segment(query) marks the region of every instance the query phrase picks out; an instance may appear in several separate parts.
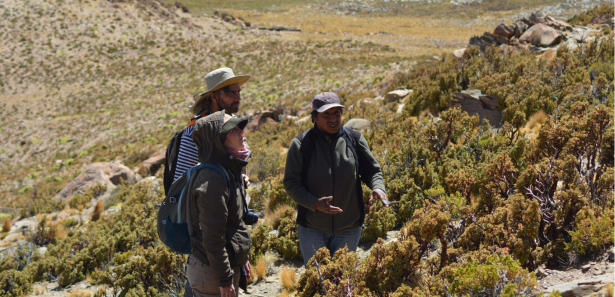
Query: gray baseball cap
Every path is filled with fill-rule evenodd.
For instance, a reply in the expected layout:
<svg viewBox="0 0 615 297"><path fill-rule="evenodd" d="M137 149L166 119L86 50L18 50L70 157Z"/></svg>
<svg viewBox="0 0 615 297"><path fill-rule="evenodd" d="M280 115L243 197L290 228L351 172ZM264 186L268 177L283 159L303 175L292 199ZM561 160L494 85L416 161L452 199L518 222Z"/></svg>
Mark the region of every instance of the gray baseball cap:
<svg viewBox="0 0 615 297"><path fill-rule="evenodd" d="M345 109L345 106L341 105L339 97L335 93L331 92L325 92L317 95L312 99L312 110L320 113L325 111L331 108L338 107Z"/></svg>

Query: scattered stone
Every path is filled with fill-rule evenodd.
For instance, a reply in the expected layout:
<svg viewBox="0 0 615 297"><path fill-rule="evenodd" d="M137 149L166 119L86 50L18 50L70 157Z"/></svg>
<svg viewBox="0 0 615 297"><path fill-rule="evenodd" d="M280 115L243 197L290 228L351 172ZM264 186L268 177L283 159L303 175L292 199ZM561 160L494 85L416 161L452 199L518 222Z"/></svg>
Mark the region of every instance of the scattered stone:
<svg viewBox="0 0 615 297"><path fill-rule="evenodd" d="M403 103L399 104L397 111L396 112L396 113L401 114L402 113L405 106L405 105L406 104Z"/></svg>
<svg viewBox="0 0 615 297"><path fill-rule="evenodd" d="M466 48L462 48L462 49L455 50L453 53L454 56L458 58L462 58L465 52Z"/></svg>
<svg viewBox="0 0 615 297"><path fill-rule="evenodd" d="M502 23L496 27L493 33L493 34L504 37L508 39L514 36L515 32L515 30L507 25Z"/></svg>
<svg viewBox="0 0 615 297"><path fill-rule="evenodd" d="M53 198L56 200L68 200L78 194L82 194L90 188L99 183L105 185L109 189L115 188L119 184L124 181L131 182L135 181L135 173L131 170L122 164L109 162L98 162L90 165L87 169L71 182Z"/></svg>
<svg viewBox="0 0 615 297"><path fill-rule="evenodd" d="M586 296L601 296L599 295L594 295L606 289L608 284L612 284L615 276L613 273L605 274L604 275L591 277L573 281L566 283L558 284L547 288L544 292L548 294L556 290L560 291L561 297Z"/></svg>
<svg viewBox="0 0 615 297"><path fill-rule="evenodd" d="M401 89L399 90L395 90L387 93L386 98L389 102L398 101L410 94L413 91L411 90Z"/></svg>
<svg viewBox="0 0 615 297"><path fill-rule="evenodd" d="M367 120L363 119L353 118L348 121L344 126L344 127L349 128L355 131L359 132L363 132L370 128L371 124L371 122Z"/></svg>
<svg viewBox="0 0 615 297"><path fill-rule="evenodd" d="M524 41L533 45L541 47L550 47L559 43L564 37L564 35L552 28L544 24L536 24L523 33L519 39L520 41Z"/></svg>
<svg viewBox="0 0 615 297"><path fill-rule="evenodd" d="M589 270L592 266L591 264L588 264L581 267L581 268L583 272L585 272Z"/></svg>
<svg viewBox="0 0 615 297"><path fill-rule="evenodd" d="M542 265L536 269L535 272L535 273L538 278L542 278L546 276L550 275L550 273L548 269L546 269L544 265Z"/></svg>
<svg viewBox="0 0 615 297"><path fill-rule="evenodd" d="M143 175L155 175L158 170L164 163L166 159L166 148L162 148L149 157L149 158L142 163L138 170L138 174Z"/></svg>
<svg viewBox="0 0 615 297"><path fill-rule="evenodd" d="M188 8L183 4L179 2L176 1L175 3L175 7L179 9L184 13L188 13L190 12Z"/></svg>
<svg viewBox="0 0 615 297"><path fill-rule="evenodd" d="M296 32L300 32L302 31L298 28L293 27L289 26L274 26L270 27L263 27L257 28L261 30L278 31L287 31Z"/></svg>

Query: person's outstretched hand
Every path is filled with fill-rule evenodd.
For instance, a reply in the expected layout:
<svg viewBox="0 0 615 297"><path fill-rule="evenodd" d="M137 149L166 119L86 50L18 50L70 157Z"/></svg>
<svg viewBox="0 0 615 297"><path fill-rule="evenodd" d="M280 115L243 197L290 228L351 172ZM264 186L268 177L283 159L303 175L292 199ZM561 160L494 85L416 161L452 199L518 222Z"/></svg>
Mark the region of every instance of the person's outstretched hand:
<svg viewBox="0 0 615 297"><path fill-rule="evenodd" d="M316 211L320 211L324 213L333 214L338 214L343 212L344 211L340 208L335 206L330 205L331 200L332 201L333 197L331 196L326 196L328 197L323 197L318 199L315 203L315 209Z"/></svg>
<svg viewBox="0 0 615 297"><path fill-rule="evenodd" d="M379 199L380 199L385 207L389 207L389 205L385 202L388 202L388 199L386 194L383 190L379 189L375 189L371 191L369 203L370 205L373 201L373 199L377 197Z"/></svg>

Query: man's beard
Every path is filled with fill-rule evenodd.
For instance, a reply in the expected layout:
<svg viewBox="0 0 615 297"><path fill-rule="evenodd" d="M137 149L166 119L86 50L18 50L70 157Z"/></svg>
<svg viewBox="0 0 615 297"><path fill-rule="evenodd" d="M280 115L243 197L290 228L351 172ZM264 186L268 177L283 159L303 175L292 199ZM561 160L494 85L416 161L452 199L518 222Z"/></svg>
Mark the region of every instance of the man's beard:
<svg viewBox="0 0 615 297"><path fill-rule="evenodd" d="M231 113L233 114L238 112L239 106L239 102L234 102L230 104L227 105L226 103L221 100L220 99L219 104L220 108L225 110L229 113Z"/></svg>

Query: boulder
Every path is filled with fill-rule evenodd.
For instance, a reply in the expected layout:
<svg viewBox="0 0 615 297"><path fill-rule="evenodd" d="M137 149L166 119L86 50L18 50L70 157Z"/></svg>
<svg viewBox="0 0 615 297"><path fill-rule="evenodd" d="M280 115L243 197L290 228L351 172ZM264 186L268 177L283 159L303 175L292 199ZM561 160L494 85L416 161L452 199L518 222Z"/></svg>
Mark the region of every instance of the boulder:
<svg viewBox="0 0 615 297"><path fill-rule="evenodd" d="M520 41L524 41L533 45L541 47L549 47L553 46L557 44L562 40L564 36L558 31L544 24L536 24L523 33L519 39Z"/></svg>
<svg viewBox="0 0 615 297"><path fill-rule="evenodd" d="M608 273L603 275L591 277L590 278L578 279L567 283L563 283L552 286L546 289L545 292L546 294L559 290L561 297L594 296L606 296L606 294L602 295L597 295L606 290L608 283L613 284L613 280L615 276L613 273Z"/></svg>
<svg viewBox="0 0 615 297"><path fill-rule="evenodd" d="M158 170L164 163L166 159L166 148L162 148L149 157L149 158L142 163L138 170L139 174L144 176L149 175L155 175Z"/></svg>
<svg viewBox="0 0 615 297"><path fill-rule="evenodd" d="M280 113L276 114L275 113L270 111L266 111L259 114L254 115L246 126L244 130L249 132L253 132L257 130L258 130L258 128L264 124L269 123L273 123L277 121L273 119L277 115L278 117Z"/></svg>
<svg viewBox="0 0 615 297"><path fill-rule="evenodd" d="M481 121L485 119L494 127L501 127L503 120L503 116L501 112L498 108L498 100L496 97L488 95L483 95L480 90L470 90L466 91L463 91L459 93L453 93L453 99L447 103L449 108L456 107L460 108L471 116L478 115L480 120Z"/></svg>
<svg viewBox="0 0 615 297"><path fill-rule="evenodd" d="M118 163L106 162L98 162L90 165L76 178L72 181L54 197L54 200L68 200L75 195L83 193L92 187L98 184L103 184L109 189L115 188L119 184L124 181L132 182L135 181L135 173L124 165Z"/></svg>
<svg viewBox="0 0 615 297"><path fill-rule="evenodd" d="M537 13L532 13L529 18L529 21L534 24L538 24L543 23L546 21L547 15L541 12L535 12Z"/></svg>
<svg viewBox="0 0 615 297"><path fill-rule="evenodd" d="M494 44L498 46L503 44L507 44L508 40L507 38L487 32L486 32L481 36L475 36L471 37L469 44L471 46L476 45L480 47L481 51L483 51L489 46Z"/></svg>
<svg viewBox="0 0 615 297"><path fill-rule="evenodd" d="M515 30L507 25L502 23L495 28L493 34L504 37L508 39L514 36L515 32Z"/></svg>
<svg viewBox="0 0 615 297"><path fill-rule="evenodd" d="M395 90L387 93L386 98L389 101L387 102L399 101L403 98L410 94L413 91L411 90L401 89L399 90Z"/></svg>
<svg viewBox="0 0 615 297"><path fill-rule="evenodd" d="M370 128L371 122L367 120L363 119L352 118L344 126L344 127L349 128L355 131L359 132L363 132Z"/></svg>
<svg viewBox="0 0 615 297"><path fill-rule="evenodd" d="M520 38L524 32L528 29L528 25L524 22L522 21L518 21L513 24L514 30L514 35L516 38Z"/></svg>
<svg viewBox="0 0 615 297"><path fill-rule="evenodd" d="M562 31L572 31L573 27L569 24L563 21L559 20L556 19L550 16L547 16L545 21L544 24L557 30Z"/></svg>

